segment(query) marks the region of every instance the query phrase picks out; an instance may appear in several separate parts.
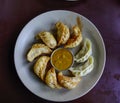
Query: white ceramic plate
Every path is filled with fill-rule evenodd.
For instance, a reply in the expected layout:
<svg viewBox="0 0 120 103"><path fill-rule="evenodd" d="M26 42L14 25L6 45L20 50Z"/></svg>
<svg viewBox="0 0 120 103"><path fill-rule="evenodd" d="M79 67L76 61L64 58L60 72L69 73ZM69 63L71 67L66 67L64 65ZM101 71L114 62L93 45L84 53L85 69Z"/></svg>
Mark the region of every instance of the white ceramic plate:
<svg viewBox="0 0 120 103"><path fill-rule="evenodd" d="M44 99L52 101L59 101L57 102L68 101L73 100L82 96L89 92L96 84L100 78L103 72L106 58L106 55L104 43L102 38L99 32L92 22L91 24L91 22L88 19L81 15L70 11L60 10L56 10L54 11L50 11L39 15L31 20L23 29L19 35L19 36L16 43L14 53L14 60L17 73L20 79L25 86L26 87L34 94ZM28 51L34 42L35 40L34 38L37 33L41 31L48 30L48 31L52 29L50 28L54 28L54 26L57 21L61 21L68 25L68 26L75 25L76 23L76 18L78 17L80 18L83 25L83 28L82 33L84 37L88 37L92 42L93 46L93 54L95 61L95 65L94 69L91 73L86 76L82 78L82 80L76 88L72 90L61 89L61 90L52 89L50 88L38 79L36 75L35 76L32 70L32 67L34 63L28 63L26 59L26 55Z"/></svg>

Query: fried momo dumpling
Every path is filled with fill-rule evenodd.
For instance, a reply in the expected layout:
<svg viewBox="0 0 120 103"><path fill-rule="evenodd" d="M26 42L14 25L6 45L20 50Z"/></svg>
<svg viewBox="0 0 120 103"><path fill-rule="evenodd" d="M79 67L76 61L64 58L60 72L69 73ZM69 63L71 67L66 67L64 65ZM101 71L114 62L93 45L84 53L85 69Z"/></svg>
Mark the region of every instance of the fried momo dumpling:
<svg viewBox="0 0 120 103"><path fill-rule="evenodd" d="M47 54L51 53L52 51L49 47L43 44L37 43L35 44L34 44L30 50L27 55L27 59L30 63L31 62L37 57L44 53Z"/></svg>
<svg viewBox="0 0 120 103"><path fill-rule="evenodd" d="M48 63L50 59L50 57L46 56L41 56L37 61L35 64L33 70L34 68L34 73L40 78L42 79L40 80L44 80L44 79L46 72L46 68Z"/></svg>
<svg viewBox="0 0 120 103"><path fill-rule="evenodd" d="M83 66L72 67L69 69L72 73L74 76L81 76L79 77L84 76L88 74L93 70L94 66L94 58L91 56L90 56L85 64L81 65Z"/></svg>
<svg viewBox="0 0 120 103"><path fill-rule="evenodd" d="M70 32L68 27L61 22L57 22L56 24L57 32L57 36L58 46L66 43L68 40L70 36Z"/></svg>
<svg viewBox="0 0 120 103"><path fill-rule="evenodd" d="M55 48L57 46L57 42L53 35L54 34L52 34L49 32L43 32L39 33L37 37L41 37L39 38L42 39L42 40L47 46L51 48Z"/></svg>
<svg viewBox="0 0 120 103"><path fill-rule="evenodd" d="M82 48L76 55L74 59L76 62L85 62L89 57L92 53L92 45L90 40L86 38L84 41L83 47Z"/></svg>
<svg viewBox="0 0 120 103"><path fill-rule="evenodd" d="M81 43L82 39L82 35L80 30L78 26L74 26L73 29L73 33L71 37L67 42L65 45L65 48L72 48L77 46Z"/></svg>
<svg viewBox="0 0 120 103"><path fill-rule="evenodd" d="M47 72L45 79L46 84L50 87L53 88L59 88L57 89L63 88L58 84L55 70L53 67Z"/></svg>
<svg viewBox="0 0 120 103"><path fill-rule="evenodd" d="M64 76L61 71L60 73L59 71L58 76L58 81L60 84L62 86L68 89L72 89L76 87L80 81L82 79L79 77L72 77Z"/></svg>

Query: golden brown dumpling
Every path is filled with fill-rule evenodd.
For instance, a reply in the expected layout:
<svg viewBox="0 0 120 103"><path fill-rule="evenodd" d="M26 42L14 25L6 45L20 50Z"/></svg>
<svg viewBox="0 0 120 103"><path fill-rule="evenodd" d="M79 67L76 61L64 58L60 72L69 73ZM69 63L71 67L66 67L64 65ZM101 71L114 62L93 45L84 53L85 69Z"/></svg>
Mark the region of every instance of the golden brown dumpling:
<svg viewBox="0 0 120 103"><path fill-rule="evenodd" d="M43 32L39 33L37 37L41 37L39 38L42 39L42 40L47 46L51 48L55 48L57 46L57 42L53 35L54 34L52 34L49 32Z"/></svg>
<svg viewBox="0 0 120 103"><path fill-rule="evenodd" d="M57 32L57 36L58 46L66 43L68 40L70 36L70 32L68 27L61 22L57 22L56 24Z"/></svg>
<svg viewBox="0 0 120 103"><path fill-rule="evenodd" d="M46 84L50 87L53 88L58 88L58 89L62 88L57 82L56 73L54 68L52 67L47 73L45 79Z"/></svg>
<svg viewBox="0 0 120 103"><path fill-rule="evenodd" d="M46 56L41 56L37 61L34 66L34 73L43 80L44 80L44 79L46 72L46 68L48 63L50 59L50 57Z"/></svg>
<svg viewBox="0 0 120 103"><path fill-rule="evenodd" d="M76 87L80 81L82 79L79 77L72 77L64 76L61 71L60 73L59 71L58 76L58 81L60 84L62 86L68 89L72 89Z"/></svg>
<svg viewBox="0 0 120 103"><path fill-rule="evenodd" d="M72 36L67 42L65 46L65 48L72 48L77 46L81 43L82 39L82 35L80 30L78 26L74 26L73 28L73 32Z"/></svg>
<svg viewBox="0 0 120 103"><path fill-rule="evenodd" d="M30 50L27 55L27 59L30 63L31 62L37 57L44 53L47 54L51 53L52 51L49 47L43 44L37 43L35 44L34 44Z"/></svg>

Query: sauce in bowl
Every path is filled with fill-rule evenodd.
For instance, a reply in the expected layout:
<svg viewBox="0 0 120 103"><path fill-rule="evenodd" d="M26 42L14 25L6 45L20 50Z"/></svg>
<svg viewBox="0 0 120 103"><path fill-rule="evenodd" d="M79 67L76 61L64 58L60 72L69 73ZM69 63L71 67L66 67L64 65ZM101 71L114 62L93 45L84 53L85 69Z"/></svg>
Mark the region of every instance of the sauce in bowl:
<svg viewBox="0 0 120 103"><path fill-rule="evenodd" d="M73 63L73 56L71 52L67 49L61 48L56 49L52 54L51 57L51 63L56 69L60 71L68 69Z"/></svg>

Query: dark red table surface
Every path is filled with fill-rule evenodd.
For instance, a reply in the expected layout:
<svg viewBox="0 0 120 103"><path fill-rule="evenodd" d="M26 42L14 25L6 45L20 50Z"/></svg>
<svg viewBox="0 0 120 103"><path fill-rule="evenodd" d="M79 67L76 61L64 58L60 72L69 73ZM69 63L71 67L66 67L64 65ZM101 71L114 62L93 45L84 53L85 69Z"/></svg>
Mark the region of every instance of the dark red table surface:
<svg viewBox="0 0 120 103"><path fill-rule="evenodd" d="M46 103L49 101L46 101L36 96L26 89L18 77L15 69L13 56L14 54L14 48L16 40L20 32L27 22L29 21L36 16L42 13L47 11L59 9L70 10L81 14L89 19L96 25L99 30L100 31L105 43L106 49L107 58L106 62L105 69L101 78L98 83L89 93L84 96L73 101L70 101L70 103L120 103L120 1L118 0L80 0L76 2L69 2L62 0L0 0L0 103Z"/></svg>

